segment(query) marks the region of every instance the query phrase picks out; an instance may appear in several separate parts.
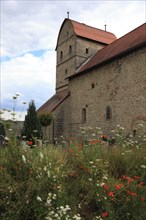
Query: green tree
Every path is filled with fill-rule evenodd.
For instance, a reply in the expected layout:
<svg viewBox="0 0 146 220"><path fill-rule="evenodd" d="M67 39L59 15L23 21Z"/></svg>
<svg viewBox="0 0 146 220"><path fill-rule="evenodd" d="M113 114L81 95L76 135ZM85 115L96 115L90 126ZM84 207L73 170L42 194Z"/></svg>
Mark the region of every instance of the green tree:
<svg viewBox="0 0 146 220"><path fill-rule="evenodd" d="M4 124L0 122L0 135L4 136L4 138L6 134Z"/></svg>
<svg viewBox="0 0 146 220"><path fill-rule="evenodd" d="M46 136L47 127L51 124L52 120L52 114L50 113L43 113L39 115L39 119L41 124L44 129L42 130L44 130L43 135L43 140Z"/></svg>
<svg viewBox="0 0 146 220"><path fill-rule="evenodd" d="M41 138L42 134L41 126L40 121L37 114L36 109L36 107L34 101L32 100L29 104L28 110L27 111L27 115L25 116L24 127L23 125L22 135L27 137L25 138L28 140L32 139L33 141L35 137L40 138Z"/></svg>

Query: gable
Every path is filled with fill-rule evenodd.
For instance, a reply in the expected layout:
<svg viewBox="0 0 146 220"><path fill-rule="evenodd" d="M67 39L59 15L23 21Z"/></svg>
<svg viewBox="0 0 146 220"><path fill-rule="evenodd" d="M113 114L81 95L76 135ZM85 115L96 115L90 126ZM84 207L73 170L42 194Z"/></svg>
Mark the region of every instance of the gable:
<svg viewBox="0 0 146 220"><path fill-rule="evenodd" d="M61 26L58 37L57 42L56 48L61 44L67 40L70 37L74 35L76 36L90 40L104 44L106 44L106 45L111 43L117 39L115 35L109 32L99 29L92 27L82 23L80 23L76 21L68 19L65 19Z"/></svg>

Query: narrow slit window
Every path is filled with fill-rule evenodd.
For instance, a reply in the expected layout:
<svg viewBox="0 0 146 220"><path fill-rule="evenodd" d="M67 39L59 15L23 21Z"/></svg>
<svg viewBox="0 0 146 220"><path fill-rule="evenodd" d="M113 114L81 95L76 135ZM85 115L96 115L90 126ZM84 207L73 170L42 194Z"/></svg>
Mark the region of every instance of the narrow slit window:
<svg viewBox="0 0 146 220"><path fill-rule="evenodd" d="M72 46L70 44L69 48L69 52L71 55L72 51Z"/></svg>
<svg viewBox="0 0 146 220"><path fill-rule="evenodd" d="M90 53L89 52L89 49L87 47L86 49L86 54Z"/></svg>
<svg viewBox="0 0 146 220"><path fill-rule="evenodd" d="M91 87L92 89L96 86L95 85L94 83L91 83Z"/></svg>
<svg viewBox="0 0 146 220"><path fill-rule="evenodd" d="M64 58L63 57L63 51L61 51L60 54L60 59Z"/></svg>
<svg viewBox="0 0 146 220"><path fill-rule="evenodd" d="M82 123L85 123L86 121L86 108L83 108L82 111Z"/></svg>
<svg viewBox="0 0 146 220"><path fill-rule="evenodd" d="M106 120L111 120L112 116L112 112L110 107L108 106L107 105L106 112Z"/></svg>

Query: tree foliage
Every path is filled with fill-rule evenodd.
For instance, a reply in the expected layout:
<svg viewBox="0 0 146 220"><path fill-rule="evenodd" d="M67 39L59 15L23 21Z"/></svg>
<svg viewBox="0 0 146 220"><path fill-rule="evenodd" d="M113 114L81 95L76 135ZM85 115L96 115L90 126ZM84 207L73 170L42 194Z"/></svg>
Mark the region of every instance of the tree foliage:
<svg viewBox="0 0 146 220"><path fill-rule="evenodd" d="M43 113L39 115L39 119L41 124L44 128L44 131L43 134L44 132L43 137L44 139L46 137L46 133L47 127L51 124L52 120L52 114L50 113Z"/></svg>
<svg viewBox="0 0 146 220"><path fill-rule="evenodd" d="M4 138L6 134L4 124L0 122L0 135L4 136Z"/></svg>
<svg viewBox="0 0 146 220"><path fill-rule="evenodd" d="M34 136L38 138L40 138L42 135L41 126L36 110L35 104L33 100L29 103L29 106L27 112L27 116L26 114L25 119L22 133L23 137L25 135L27 140L35 138L34 137Z"/></svg>
<svg viewBox="0 0 146 220"><path fill-rule="evenodd" d="M50 113L42 113L44 114L40 114L39 117L40 122L43 127L46 127L50 125L52 120L52 114Z"/></svg>

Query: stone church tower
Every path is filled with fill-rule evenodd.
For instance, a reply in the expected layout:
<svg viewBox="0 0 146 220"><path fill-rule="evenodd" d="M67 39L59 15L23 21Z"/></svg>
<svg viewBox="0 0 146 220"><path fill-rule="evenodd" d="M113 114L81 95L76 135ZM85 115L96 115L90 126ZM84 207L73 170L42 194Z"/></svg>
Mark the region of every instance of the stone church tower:
<svg viewBox="0 0 146 220"><path fill-rule="evenodd" d="M60 29L58 37L56 49L57 53L57 57L56 78L56 92L59 92L63 90L68 89L68 77L69 77L75 74L77 69L94 54L99 50L105 46L112 42L117 38L111 33L98 29L88 26L82 23L77 22L69 19L65 19Z"/></svg>

